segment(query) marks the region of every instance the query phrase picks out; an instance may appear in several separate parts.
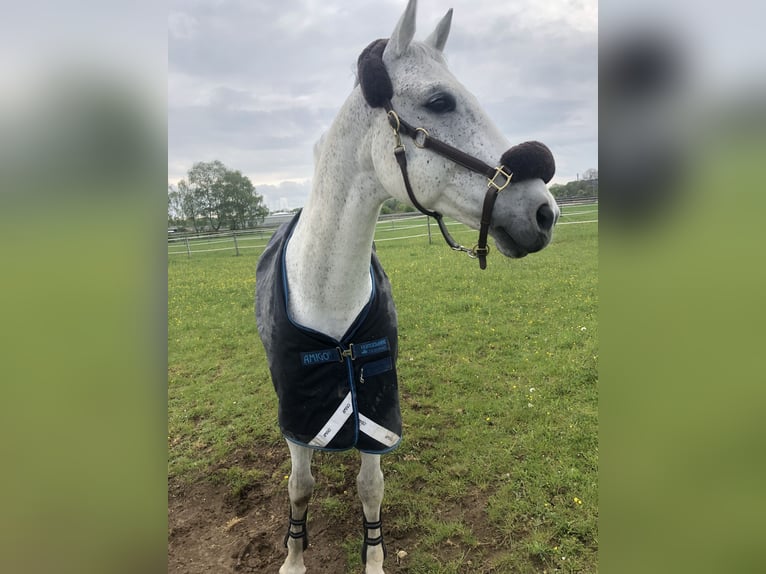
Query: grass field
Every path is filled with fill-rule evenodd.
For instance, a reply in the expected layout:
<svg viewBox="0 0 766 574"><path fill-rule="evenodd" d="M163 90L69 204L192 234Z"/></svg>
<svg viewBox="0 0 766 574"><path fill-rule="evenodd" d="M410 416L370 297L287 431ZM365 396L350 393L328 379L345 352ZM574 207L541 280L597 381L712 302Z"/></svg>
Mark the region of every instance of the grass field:
<svg viewBox="0 0 766 574"><path fill-rule="evenodd" d="M523 260L508 260L492 252L486 272L475 261L450 251L435 233L432 246L428 242L422 220L380 224L376 237L378 254L392 282L399 315L400 346L399 371L404 426L402 447L382 459L387 488L383 508L389 547L388 572L433 573L484 572L597 572L598 517L597 334L597 205L566 207L550 247ZM286 510L289 458L276 424L276 401L253 316L254 266L261 250L255 247L235 257L232 250L169 256L168 281L168 426L169 474L172 484L212 483L236 499L268 493ZM352 453L315 455L314 472L317 483L309 514L352 527L324 533L311 544L341 544L347 573L361 571L359 505L354 486L359 457ZM476 232L453 225L457 240L472 245ZM257 453L284 451L284 457L271 464ZM400 547L409 553L400 565L392 555Z"/></svg>

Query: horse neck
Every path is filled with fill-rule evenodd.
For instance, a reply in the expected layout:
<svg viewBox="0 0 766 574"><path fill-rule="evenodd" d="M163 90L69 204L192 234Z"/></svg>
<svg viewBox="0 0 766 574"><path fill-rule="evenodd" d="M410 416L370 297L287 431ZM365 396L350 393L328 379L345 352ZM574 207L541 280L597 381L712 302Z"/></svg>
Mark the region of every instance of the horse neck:
<svg viewBox="0 0 766 574"><path fill-rule="evenodd" d="M340 339L368 301L371 293L370 261L373 238L379 209L386 196L375 176L369 151L368 131L372 116L356 89L344 106L325 137L317 160L311 193L287 247L286 268L290 296L289 307L292 318L305 326Z"/></svg>

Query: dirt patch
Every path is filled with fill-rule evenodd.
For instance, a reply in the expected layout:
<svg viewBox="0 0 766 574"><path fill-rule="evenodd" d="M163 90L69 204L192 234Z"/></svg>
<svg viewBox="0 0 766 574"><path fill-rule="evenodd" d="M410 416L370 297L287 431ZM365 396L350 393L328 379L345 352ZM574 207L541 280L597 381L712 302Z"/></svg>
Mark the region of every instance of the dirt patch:
<svg viewBox="0 0 766 574"><path fill-rule="evenodd" d="M280 444L280 448L265 447L234 457L220 468L240 467L257 469L259 477L235 493L225 482L202 479L189 483L170 479L168 495L168 574L277 573L287 553L283 543L287 526L288 500L284 469L290 453ZM343 545L348 535L358 532L361 546L361 528L354 516L342 517L325 515L316 493L310 508L309 532L311 545L305 555L305 563L310 572L318 574L337 574L346 570L346 551ZM356 479L352 476L343 480L349 484L337 485L327 484L323 490L327 496L346 490Z"/></svg>
<svg viewBox="0 0 766 574"><path fill-rule="evenodd" d="M284 476L285 460L289 457L286 448L265 448L257 452L234 457L230 465L248 466L258 470L261 477L234 495L230 486L203 479L188 484L171 478L168 495L168 574L277 573L286 555L283 542L287 524L288 496ZM349 471L340 484L333 484L328 477L317 476L317 488L310 507L309 530L310 546L305 555L306 567L311 574L337 574L346 572L347 558L347 541L357 537L361 549L361 516L353 512L338 512L337 508L321 503L329 497L338 499L342 507L355 506L355 471ZM495 572L492 568L476 568L489 557L496 542L486 525L486 501L471 495L461 504L443 510L445 519L462 519L483 542L469 552L477 558L468 572ZM422 534L415 531L404 532L391 527L385 530L389 556L386 561L386 573L391 574L409 572L405 559L400 565L395 558L398 549L417 549ZM467 554L461 543L448 540L440 551L442 560Z"/></svg>

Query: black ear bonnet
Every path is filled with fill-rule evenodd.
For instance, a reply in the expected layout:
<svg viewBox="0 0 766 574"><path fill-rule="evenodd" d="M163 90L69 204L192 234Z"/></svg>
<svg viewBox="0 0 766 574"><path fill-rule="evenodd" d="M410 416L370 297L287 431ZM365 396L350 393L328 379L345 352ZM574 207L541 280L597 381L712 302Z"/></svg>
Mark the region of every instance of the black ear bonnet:
<svg viewBox="0 0 766 574"><path fill-rule="evenodd" d="M383 107L393 96L393 86L389 75L386 69L382 58L388 39L379 39L374 41L365 48L358 58L358 79L363 94L368 104L374 108Z"/></svg>

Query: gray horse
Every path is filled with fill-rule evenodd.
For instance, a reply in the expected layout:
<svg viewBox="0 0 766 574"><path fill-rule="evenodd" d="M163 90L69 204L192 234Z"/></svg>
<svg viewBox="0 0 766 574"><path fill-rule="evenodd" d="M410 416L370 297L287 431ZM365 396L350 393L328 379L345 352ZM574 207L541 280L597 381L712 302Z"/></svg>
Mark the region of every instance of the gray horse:
<svg viewBox="0 0 766 574"><path fill-rule="evenodd" d="M285 542L288 554L279 574L304 574L303 552L308 546L306 515L314 484L310 466L314 450L359 449L362 463L357 482L364 515L363 559L367 574L383 574L384 551L380 510L385 487L379 458L399 444L401 432L396 374L397 337L395 312L389 282L373 251L373 238L380 206L392 196L440 219L445 214L481 231L478 246L469 250L452 242L451 246L486 261L486 237L493 238L498 252L509 257L521 257L547 246L560 210L545 185L553 175L553 159L541 143L516 154L470 93L449 73L442 53L450 29L452 10L448 12L425 42L414 42L416 0L411 0L388 41L375 41L359 59L359 81L317 148L312 192L302 212L277 232L257 264L256 319L280 402L279 420L291 454L292 469L289 480L290 518Z"/></svg>

